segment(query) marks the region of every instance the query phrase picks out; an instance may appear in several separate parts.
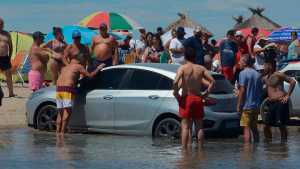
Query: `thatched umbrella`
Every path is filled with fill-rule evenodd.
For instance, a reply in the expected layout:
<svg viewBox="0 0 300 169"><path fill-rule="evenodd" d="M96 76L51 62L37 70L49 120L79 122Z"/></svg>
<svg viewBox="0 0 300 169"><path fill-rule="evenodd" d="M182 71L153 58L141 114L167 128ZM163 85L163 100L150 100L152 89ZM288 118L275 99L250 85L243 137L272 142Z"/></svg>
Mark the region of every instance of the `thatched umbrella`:
<svg viewBox="0 0 300 169"><path fill-rule="evenodd" d="M188 17L187 14L179 13L178 12L179 19L173 22L167 26L164 30L166 32L174 28L175 29L180 26L182 27L193 28L191 29L199 28L203 31L201 32L208 34L209 36L213 36L213 34L207 29L201 25L195 22Z"/></svg>
<svg viewBox="0 0 300 169"><path fill-rule="evenodd" d="M252 8L250 8L248 9L252 12L252 16L244 21L244 19L242 16L234 17L233 19L237 22L235 26L234 25L234 29L242 29L251 27L255 27L265 29L271 31L275 30L281 27L281 26L267 17L262 14L265 9L263 8L257 7L256 9Z"/></svg>

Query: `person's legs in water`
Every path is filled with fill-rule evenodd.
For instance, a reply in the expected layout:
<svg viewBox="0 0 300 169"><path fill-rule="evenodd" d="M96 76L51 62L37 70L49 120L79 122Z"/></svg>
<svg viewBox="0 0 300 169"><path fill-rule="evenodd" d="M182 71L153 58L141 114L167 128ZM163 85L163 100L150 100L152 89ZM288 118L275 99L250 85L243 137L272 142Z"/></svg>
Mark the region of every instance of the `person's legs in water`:
<svg viewBox="0 0 300 169"><path fill-rule="evenodd" d="M62 115L64 110L62 109L58 109L56 123L56 134L62 133L61 132L62 124Z"/></svg>
<svg viewBox="0 0 300 169"><path fill-rule="evenodd" d="M270 126L266 124L265 123L264 130L265 141L271 141L272 139L272 135L271 126Z"/></svg>
<svg viewBox="0 0 300 169"><path fill-rule="evenodd" d="M253 138L252 138L254 143L258 143L259 141L259 133L257 128L258 114L259 111L257 110L258 111L253 111L251 117L250 127L252 134Z"/></svg>
<svg viewBox="0 0 300 169"><path fill-rule="evenodd" d="M9 97L14 97L15 95L13 91L13 88L12 75L11 69L9 69L5 71L5 73L7 85L9 92Z"/></svg>
<svg viewBox="0 0 300 169"><path fill-rule="evenodd" d="M195 127L197 135L197 143L198 147L201 147L199 148L203 147L204 143L204 137L203 124L203 120L201 119L196 119L194 120L195 124Z"/></svg>
<svg viewBox="0 0 300 169"><path fill-rule="evenodd" d="M63 112L62 119L62 120L61 134L64 134L66 131L67 127L70 117L70 116L72 112L72 108L65 108Z"/></svg>
<svg viewBox="0 0 300 169"><path fill-rule="evenodd" d="M191 124L192 124L190 119L186 118L183 118L181 121L181 140L182 146L184 149L189 148L187 147L191 145Z"/></svg>
<svg viewBox="0 0 300 169"><path fill-rule="evenodd" d="M280 129L281 137L281 141L283 142L287 141L288 134L287 127L285 126L280 126L279 129Z"/></svg>

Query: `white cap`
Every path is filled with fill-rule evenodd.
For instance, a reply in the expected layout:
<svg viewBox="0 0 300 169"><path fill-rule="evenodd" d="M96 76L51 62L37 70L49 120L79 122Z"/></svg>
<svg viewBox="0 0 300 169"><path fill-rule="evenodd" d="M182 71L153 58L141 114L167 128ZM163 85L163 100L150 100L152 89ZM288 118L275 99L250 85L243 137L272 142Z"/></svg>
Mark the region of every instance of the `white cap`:
<svg viewBox="0 0 300 169"><path fill-rule="evenodd" d="M242 31L236 31L235 36L244 36Z"/></svg>

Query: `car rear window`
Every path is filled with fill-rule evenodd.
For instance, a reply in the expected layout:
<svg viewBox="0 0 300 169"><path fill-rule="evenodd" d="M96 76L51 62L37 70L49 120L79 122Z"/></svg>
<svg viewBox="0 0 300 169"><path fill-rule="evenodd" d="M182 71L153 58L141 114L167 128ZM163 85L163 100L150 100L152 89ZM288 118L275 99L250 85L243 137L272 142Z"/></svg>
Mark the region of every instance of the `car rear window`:
<svg viewBox="0 0 300 169"><path fill-rule="evenodd" d="M234 87L233 86L228 80L227 81L223 75L212 75L216 82L214 88L213 88L211 93L214 94L232 94L233 92Z"/></svg>

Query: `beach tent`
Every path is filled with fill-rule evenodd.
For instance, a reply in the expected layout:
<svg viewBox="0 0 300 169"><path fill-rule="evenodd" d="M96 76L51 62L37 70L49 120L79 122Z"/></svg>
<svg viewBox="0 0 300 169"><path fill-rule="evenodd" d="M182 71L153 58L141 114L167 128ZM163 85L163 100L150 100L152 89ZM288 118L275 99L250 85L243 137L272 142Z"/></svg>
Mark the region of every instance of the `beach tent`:
<svg viewBox="0 0 300 169"><path fill-rule="evenodd" d="M262 14L262 12L266 9L257 7L256 9L253 8L249 8L249 9L252 13L251 17L245 20L244 19L242 16L236 17L234 17L234 21L235 19L237 23L234 25L234 29L238 30L246 28L251 28L256 27L260 29L265 29L269 31L272 31L277 29L281 27L279 24L273 21L267 17Z"/></svg>
<svg viewBox="0 0 300 169"><path fill-rule="evenodd" d="M170 31L171 29L175 29L180 26L182 27L194 29L196 28L200 28L204 34L205 33L209 35L209 36L213 36L213 35L208 29L201 25L197 23L188 17L187 14L182 13L178 13L179 19L178 19L175 21L169 24L164 30L166 32Z"/></svg>

